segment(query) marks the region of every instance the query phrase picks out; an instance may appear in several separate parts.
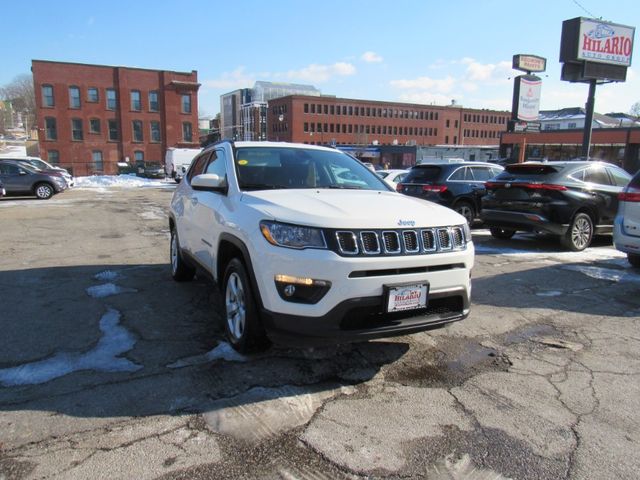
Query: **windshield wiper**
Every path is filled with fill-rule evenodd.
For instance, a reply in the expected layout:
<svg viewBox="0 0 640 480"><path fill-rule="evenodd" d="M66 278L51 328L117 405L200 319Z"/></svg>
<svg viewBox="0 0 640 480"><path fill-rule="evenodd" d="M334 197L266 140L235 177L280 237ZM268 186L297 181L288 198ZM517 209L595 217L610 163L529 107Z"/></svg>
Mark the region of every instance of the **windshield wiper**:
<svg viewBox="0 0 640 480"><path fill-rule="evenodd" d="M363 187L354 185L346 186L348 185L327 185L329 186L317 187L318 188L338 189L363 189Z"/></svg>

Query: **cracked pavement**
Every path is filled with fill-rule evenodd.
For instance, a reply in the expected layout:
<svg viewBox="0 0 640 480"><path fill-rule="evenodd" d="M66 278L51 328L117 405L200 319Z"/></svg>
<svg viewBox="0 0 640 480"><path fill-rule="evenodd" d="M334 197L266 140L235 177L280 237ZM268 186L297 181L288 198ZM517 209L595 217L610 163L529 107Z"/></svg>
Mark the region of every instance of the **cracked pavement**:
<svg viewBox="0 0 640 480"><path fill-rule="evenodd" d="M510 241L494 240L484 229L474 229L477 257L473 274L472 313L467 319L440 330L360 344L305 350L277 347L251 357L235 356L224 342L219 297L213 285L203 280L178 285L171 280L168 263L168 230L165 218L171 189L123 189L72 190L47 201L0 199L0 286L3 300L0 315L0 381L20 370L19 383L0 384L0 480L100 478L179 479L235 478L300 479L413 478L446 479L635 479L640 468L640 294L640 271L632 269L604 236L587 252L566 253L553 238L519 234ZM119 320L107 343L99 320L110 311ZM61 359L77 359L99 347L112 354L61 367ZM141 368L116 369L123 363Z"/></svg>

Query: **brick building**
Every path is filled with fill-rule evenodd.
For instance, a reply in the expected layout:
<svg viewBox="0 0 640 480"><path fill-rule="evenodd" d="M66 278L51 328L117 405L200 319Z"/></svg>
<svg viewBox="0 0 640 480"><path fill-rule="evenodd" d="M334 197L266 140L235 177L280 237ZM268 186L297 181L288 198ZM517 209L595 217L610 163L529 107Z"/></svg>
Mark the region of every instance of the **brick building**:
<svg viewBox="0 0 640 480"><path fill-rule="evenodd" d="M501 132L505 131L511 113L507 111L472 109L454 105L448 106L438 106L348 99L324 96L320 97L292 95L269 101L267 120L268 139L314 144L361 145L499 145Z"/></svg>
<svg viewBox="0 0 640 480"><path fill-rule="evenodd" d="M163 162L167 147L198 148L198 135L197 72L180 72L124 67L32 60L32 67L36 105L36 119L39 135L41 157L50 162L72 170L74 175L84 175L96 173L115 174L120 167L135 166L144 162Z"/></svg>

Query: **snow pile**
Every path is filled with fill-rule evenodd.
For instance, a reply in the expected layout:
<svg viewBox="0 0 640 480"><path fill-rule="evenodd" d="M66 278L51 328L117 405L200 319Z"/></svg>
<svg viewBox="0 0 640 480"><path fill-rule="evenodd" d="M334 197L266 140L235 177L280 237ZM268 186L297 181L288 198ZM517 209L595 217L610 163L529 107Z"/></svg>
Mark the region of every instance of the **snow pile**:
<svg viewBox="0 0 640 480"><path fill-rule="evenodd" d="M93 286L86 289L87 294L93 298L104 298L110 296L117 295L123 293L133 293L137 292L137 290L130 288L121 287L113 283L109 282L104 284Z"/></svg>
<svg viewBox="0 0 640 480"><path fill-rule="evenodd" d="M124 175L95 175L75 178L75 189L87 189L113 187L128 188L152 187L165 186L163 187L175 186L174 181L169 181L137 177L135 174L126 174Z"/></svg>
<svg viewBox="0 0 640 480"><path fill-rule="evenodd" d="M114 309L110 309L102 317L100 321L100 328L102 336L94 348L84 353L60 352L49 358L10 368L0 369L0 384L7 386L38 384L44 383L76 371L87 370L93 370L103 372L135 372L143 367L119 356L133 349L136 342L134 336L119 323L120 313Z"/></svg>
<svg viewBox="0 0 640 480"><path fill-rule="evenodd" d="M235 351L229 343L221 342L215 348L208 352L203 354L185 358L168 365L168 368L180 368L212 362L218 360L223 360L237 362L244 362L248 360L248 358Z"/></svg>
<svg viewBox="0 0 640 480"><path fill-rule="evenodd" d="M97 273L99 274L94 275L94 279L107 282L111 282L119 278L121 276L118 272L110 270L106 270L104 271Z"/></svg>

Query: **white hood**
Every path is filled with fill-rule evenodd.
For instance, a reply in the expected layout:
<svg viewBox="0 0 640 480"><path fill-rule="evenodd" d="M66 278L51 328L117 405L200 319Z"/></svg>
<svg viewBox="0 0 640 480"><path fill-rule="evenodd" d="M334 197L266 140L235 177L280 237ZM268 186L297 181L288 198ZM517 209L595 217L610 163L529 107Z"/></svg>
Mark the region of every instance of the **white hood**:
<svg viewBox="0 0 640 480"><path fill-rule="evenodd" d="M299 189L285 189L248 192L243 193L242 202L264 213L267 218L286 223L328 228L374 229L415 228L455 225L465 224L464 218L452 210L434 203L392 192L364 190Z"/></svg>

